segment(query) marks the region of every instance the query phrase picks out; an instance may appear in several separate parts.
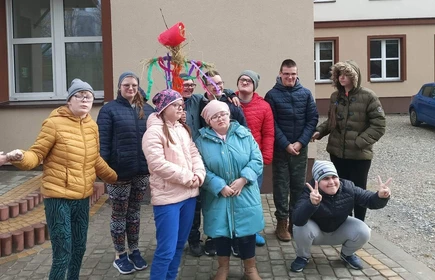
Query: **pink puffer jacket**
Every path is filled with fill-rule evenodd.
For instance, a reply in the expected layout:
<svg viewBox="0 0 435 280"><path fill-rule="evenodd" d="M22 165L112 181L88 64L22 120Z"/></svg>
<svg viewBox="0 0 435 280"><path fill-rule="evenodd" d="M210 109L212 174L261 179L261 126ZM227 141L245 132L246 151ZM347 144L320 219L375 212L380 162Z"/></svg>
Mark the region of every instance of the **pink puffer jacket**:
<svg viewBox="0 0 435 280"><path fill-rule="evenodd" d="M151 202L154 205L164 205L176 203L199 195L199 188L191 188L193 178L196 174L200 180L200 186L203 182L205 177L205 168L201 157L187 130L178 121L174 125L169 122L166 122L171 136L175 143L167 145L168 141L163 132L163 121L155 112L149 116L147 123L147 129L142 140L142 148L146 157L150 174Z"/></svg>

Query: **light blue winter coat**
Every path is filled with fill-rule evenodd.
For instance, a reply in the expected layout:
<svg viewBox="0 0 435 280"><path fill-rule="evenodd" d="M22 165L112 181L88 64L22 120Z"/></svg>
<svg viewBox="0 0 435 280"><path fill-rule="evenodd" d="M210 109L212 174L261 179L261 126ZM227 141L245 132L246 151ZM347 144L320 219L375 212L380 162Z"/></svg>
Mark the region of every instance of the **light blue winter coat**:
<svg viewBox="0 0 435 280"><path fill-rule="evenodd" d="M263 210L262 209L260 193L257 182L257 177L262 174L263 168L262 154L250 131L246 127L242 126L236 121L232 121L226 136L226 141L221 140L214 131L209 127L200 129L200 135L196 141L196 145L202 156L206 169L206 177L201 191L202 207L204 219L204 233L212 238L221 237L241 237L255 234L264 228ZM240 195L232 197L224 197L219 193L226 185L230 185L234 180L241 177L248 179L248 183L244 186Z"/></svg>

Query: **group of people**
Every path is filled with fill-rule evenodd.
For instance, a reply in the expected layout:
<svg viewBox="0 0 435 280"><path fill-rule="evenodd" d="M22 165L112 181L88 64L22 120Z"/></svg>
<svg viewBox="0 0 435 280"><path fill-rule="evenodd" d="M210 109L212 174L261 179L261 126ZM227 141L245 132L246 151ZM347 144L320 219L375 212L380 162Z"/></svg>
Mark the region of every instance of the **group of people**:
<svg viewBox="0 0 435 280"><path fill-rule="evenodd" d="M367 177L373 155L372 146L385 133L385 116L380 102L372 91L362 87L359 69L353 61L338 62L331 69L333 86L337 89L331 96L328 120L319 126L317 109L312 93L299 82L297 65L293 60L287 59L282 62L275 86L263 98L256 92L261 76L252 70L243 71L237 78L237 92L224 88L224 82L218 71L208 71L203 79L206 93L194 94L195 78L182 73L183 89L182 93L169 89L158 92L152 99L155 109L148 104L137 76L132 72L122 73L119 78L116 99L102 106L95 123L89 114L94 98L93 88L87 83L75 78L68 90L67 105L55 109L44 122L34 145L27 151L15 150L6 154L0 153L0 165L9 162L22 169L31 169L43 162L44 166L41 191L45 198L45 210L53 251L53 262L49 279L77 279L85 250L89 215L89 200L96 176L105 181L112 207L110 229L115 251L113 266L123 275L145 269L148 265L138 248L140 228L140 206L146 189L150 187L156 231L157 245L151 267L151 279L176 279L184 247L187 240L192 256L217 255L219 265L214 279L228 279L230 254L243 259L245 279L261 279L256 268L255 247L265 245L262 233L264 222L260 191L263 181L263 166L273 164L273 194L277 224L275 234L280 241L289 242L293 236L297 246L297 257L290 267L292 271L301 272L309 261L311 244L342 244L341 259L355 269L362 269L361 262L354 253L369 240L370 230L364 222L365 208L377 209L385 206L390 196L389 180L384 184L379 177L379 192L366 191ZM329 134L328 145L331 161L315 161L312 171L313 180L305 185L309 142ZM205 246L201 246L201 211L204 224ZM355 206L355 218L350 217Z"/></svg>

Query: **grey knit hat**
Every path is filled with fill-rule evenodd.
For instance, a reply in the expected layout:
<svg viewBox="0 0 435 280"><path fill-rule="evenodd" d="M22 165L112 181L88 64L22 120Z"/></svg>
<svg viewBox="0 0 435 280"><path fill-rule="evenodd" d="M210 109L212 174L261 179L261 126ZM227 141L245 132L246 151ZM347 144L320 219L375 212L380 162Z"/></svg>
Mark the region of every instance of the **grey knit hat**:
<svg viewBox="0 0 435 280"><path fill-rule="evenodd" d="M80 91L88 91L92 93L93 96L94 94L93 88L87 83L77 78L72 81L70 86L68 90L68 94L66 99L67 101L68 102L74 94Z"/></svg>
<svg viewBox="0 0 435 280"><path fill-rule="evenodd" d="M324 177L331 176L338 176L337 170L332 162L328 161L317 160L314 164L312 170L312 174L315 181L321 181Z"/></svg>
<svg viewBox="0 0 435 280"><path fill-rule="evenodd" d="M239 76L237 80L237 84L242 76L248 76L253 82L253 88L254 92L258 87L258 84L260 79L260 75L257 73L251 70L244 70Z"/></svg>
<svg viewBox="0 0 435 280"><path fill-rule="evenodd" d="M122 81L126 78L128 77L132 77L136 79L138 83L138 87L139 85L139 79L137 75L130 71L125 71L127 72L123 72L120 76L118 82L118 89L120 89Z"/></svg>

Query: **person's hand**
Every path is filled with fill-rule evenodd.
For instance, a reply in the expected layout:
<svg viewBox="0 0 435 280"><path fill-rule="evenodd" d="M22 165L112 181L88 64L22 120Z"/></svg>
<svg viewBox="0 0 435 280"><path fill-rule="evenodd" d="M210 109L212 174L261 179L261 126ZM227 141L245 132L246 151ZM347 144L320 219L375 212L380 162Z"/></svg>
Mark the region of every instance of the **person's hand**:
<svg viewBox="0 0 435 280"><path fill-rule="evenodd" d="M234 191L233 196L239 196L244 186L246 185L247 181L245 178L238 178L232 182L230 186L233 191Z"/></svg>
<svg viewBox="0 0 435 280"><path fill-rule="evenodd" d="M228 197L233 195L234 191L233 189L228 186L226 186L219 192L221 193L223 197Z"/></svg>
<svg viewBox="0 0 435 280"><path fill-rule="evenodd" d="M308 183L306 183L306 185L310 190L310 200L313 205L319 205L322 199L322 195L319 193L318 186L318 181L315 181L315 186L313 190L313 187Z"/></svg>
<svg viewBox="0 0 435 280"><path fill-rule="evenodd" d="M192 180L192 185L189 187L194 188L199 188L200 186L200 182L199 177L195 174Z"/></svg>
<svg viewBox="0 0 435 280"><path fill-rule="evenodd" d="M299 153L299 152L295 150L293 144L290 144L286 147L286 151L292 155L298 155Z"/></svg>
<svg viewBox="0 0 435 280"><path fill-rule="evenodd" d="M383 184L382 180L380 176L378 176L378 181L379 185L378 192L378 197L381 198L386 198L390 197L391 193L391 191L389 187L387 186L391 183L392 179L393 178L386 179L388 180L384 183Z"/></svg>
<svg viewBox="0 0 435 280"><path fill-rule="evenodd" d="M1 151L0 154L0 166L1 166L6 163L8 162L7 156L5 155L3 151Z"/></svg>
<svg viewBox="0 0 435 280"><path fill-rule="evenodd" d="M187 120L186 115L186 111L183 111L182 116L181 114L180 120L181 122L186 123L186 118Z"/></svg>
<svg viewBox="0 0 435 280"><path fill-rule="evenodd" d="M320 134L317 130L316 132L313 133L311 140L313 142L319 138Z"/></svg>
<svg viewBox="0 0 435 280"><path fill-rule="evenodd" d="M227 98L231 101L230 102L234 104L235 106L240 107L241 103L240 104L240 99L237 97L229 97Z"/></svg>
<svg viewBox="0 0 435 280"><path fill-rule="evenodd" d="M23 154L21 150L17 149L15 150L14 150L6 154L8 162L9 161L21 161L23 158Z"/></svg>
<svg viewBox="0 0 435 280"><path fill-rule="evenodd" d="M299 154L300 149L301 151L302 145L300 142L295 142L294 144L293 142L293 147L295 151Z"/></svg>

